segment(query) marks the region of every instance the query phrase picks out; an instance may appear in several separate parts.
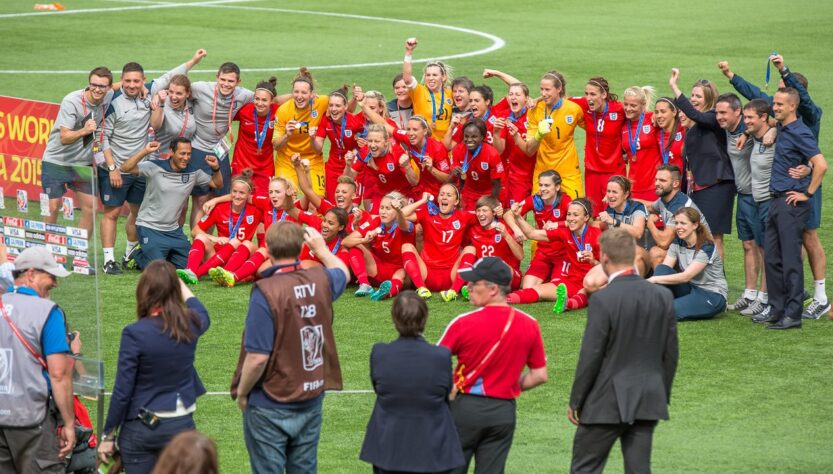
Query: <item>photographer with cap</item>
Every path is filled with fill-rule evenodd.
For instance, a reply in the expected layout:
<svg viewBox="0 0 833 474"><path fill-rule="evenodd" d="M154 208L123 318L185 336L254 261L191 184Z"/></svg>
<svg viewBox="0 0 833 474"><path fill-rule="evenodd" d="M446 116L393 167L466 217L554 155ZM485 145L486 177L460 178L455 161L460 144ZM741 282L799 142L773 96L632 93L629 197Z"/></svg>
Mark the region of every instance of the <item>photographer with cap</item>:
<svg viewBox="0 0 833 474"><path fill-rule="evenodd" d="M458 316L449 324L438 344L447 347L457 359L452 392L451 410L457 427L466 463L455 472L465 473L473 455L476 472L503 472L512 442L516 421L516 399L522 391L531 389L546 382L548 378L545 353L540 328L533 317L508 305L506 298L514 274L509 266L497 257L483 257L471 267L458 270L458 275L467 282L469 301L480 309ZM525 366L530 369L524 373Z"/></svg>
<svg viewBox="0 0 833 474"><path fill-rule="evenodd" d="M74 428L58 430L58 415L62 426L74 427L71 370L67 355L70 351L63 311L49 297L49 291L57 286L57 277L66 277L70 273L59 264L45 247L31 247L22 251L15 261L14 286L0 298L0 324L0 472L65 472L64 458L71 452L76 441ZM58 411L57 416L49 412L49 401L50 394Z"/></svg>

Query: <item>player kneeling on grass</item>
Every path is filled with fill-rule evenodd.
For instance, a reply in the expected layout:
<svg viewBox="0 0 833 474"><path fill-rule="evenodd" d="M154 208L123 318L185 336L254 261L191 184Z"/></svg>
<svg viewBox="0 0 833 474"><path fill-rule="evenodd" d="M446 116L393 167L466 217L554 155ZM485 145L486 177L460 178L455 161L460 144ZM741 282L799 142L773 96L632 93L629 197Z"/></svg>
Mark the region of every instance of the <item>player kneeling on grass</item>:
<svg viewBox="0 0 833 474"><path fill-rule="evenodd" d="M524 220L517 217L521 204L516 202L512 209L514 220L527 238L538 241L559 242L565 246L565 255L561 267L560 275L554 275L551 281L529 288L516 291L507 296L507 301L513 304L537 302L541 299L555 301L553 310L557 315L567 310L576 310L587 306L588 300L583 285L583 281L588 272L599 262L599 247L598 240L602 230L591 225L592 207L588 199L580 198L572 201L567 211L566 226L557 225L547 230L533 228Z"/></svg>
<svg viewBox="0 0 833 474"><path fill-rule="evenodd" d="M200 278L214 268L230 264L237 266L244 263L256 246L252 241L262 219L261 211L249 203L253 190L253 185L248 175L245 174L232 178L230 197L230 201L218 204L209 213L202 217L192 232L194 239L188 255L187 269L176 270L178 275L187 284L196 284ZM216 236L208 233L213 227L216 231Z"/></svg>
<svg viewBox="0 0 833 474"><path fill-rule="evenodd" d="M281 177L272 177L269 183L267 196L252 196L251 201L262 213L262 227L257 230L258 249L248 254L243 250L247 246L239 247L237 251L223 267L215 267L209 270L209 276L220 285L226 287L234 287L237 282L252 280L262 271L271 266L266 247L265 233L269 227L276 223L285 221L298 223L299 211L299 202L295 199L296 193L295 189L289 181ZM226 195L207 201L203 208L205 213L209 214L218 203L231 201L231 195Z"/></svg>
<svg viewBox="0 0 833 474"><path fill-rule="evenodd" d="M457 188L451 184L444 184L440 189L436 205L431 194L424 193L422 199L403 208L402 212L405 218L422 226L424 238L422 252L418 254L414 244L402 244L403 265L407 274L417 288L416 293L425 300L431 297L431 291L450 290L456 276L465 235L469 227L475 223L474 215L459 210L460 194Z"/></svg>
<svg viewBox="0 0 833 474"><path fill-rule="evenodd" d="M378 216L372 216L369 220L364 222L353 232L344 239L344 246L349 248L349 265L360 285L354 296L361 297L369 295L371 300L377 301L397 295L402 288L405 274L402 256L402 244L414 245L415 241L414 225L406 220L400 210L405 204L405 198L401 193L393 192L383 197L378 208ZM378 285L378 289L374 290L373 285Z"/></svg>
<svg viewBox="0 0 833 474"><path fill-rule="evenodd" d="M483 257L492 256L499 258L509 265L512 270L512 275L511 289L520 289L521 278L520 263L524 256L522 244L518 243L508 226L502 220L503 210L497 198L490 196L483 196L477 200L475 214L477 222L469 228L465 241L467 245L463 248L458 268L472 268L475 261ZM469 299L468 288L465 282L458 273L450 290L442 291L441 296L444 301L452 301L456 299L459 292L467 300Z"/></svg>

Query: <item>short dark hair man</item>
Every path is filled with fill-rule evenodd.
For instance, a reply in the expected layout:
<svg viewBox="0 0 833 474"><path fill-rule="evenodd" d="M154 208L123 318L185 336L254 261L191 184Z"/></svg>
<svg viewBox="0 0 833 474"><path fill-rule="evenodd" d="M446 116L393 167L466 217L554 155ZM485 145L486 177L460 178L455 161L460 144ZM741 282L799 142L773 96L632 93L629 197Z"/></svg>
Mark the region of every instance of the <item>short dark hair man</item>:
<svg viewBox="0 0 833 474"><path fill-rule="evenodd" d="M610 450L617 439L621 439L626 472L650 472L651 439L658 420L668 418L668 407L678 359L678 342L673 297L669 290L648 282L635 273L633 266L635 252L634 239L623 229L610 229L600 237L602 268L609 277L607 286L595 293L590 301L587 324L583 339L568 409L568 419L578 426L574 440L571 473L602 473Z"/></svg>
<svg viewBox="0 0 833 474"><path fill-rule="evenodd" d="M22 251L15 261L13 290L3 294L0 315L0 356L5 373L0 380L0 472L48 472L63 473L67 469L62 459L72 451L75 441L71 370L67 355L70 351L63 312L55 303L48 299L50 290L57 286L57 277L66 277L70 273L59 264L45 247L31 247ZM60 438L56 433L57 419L46 407L51 393L65 429L61 430Z"/></svg>
<svg viewBox="0 0 833 474"><path fill-rule="evenodd" d="M466 464L455 472L465 473L473 455L476 463L475 472L502 472L511 447L515 425L515 400L521 393L546 382L548 378L543 342L537 321L529 315L510 306L506 301L513 275L509 266L498 257L483 257L470 268L459 269L458 275L468 283L469 300L478 310L460 315L449 324L438 344L446 347L457 357L458 365L455 371L455 388L459 391L450 407L458 430ZM523 374L524 367L530 370Z"/></svg>
<svg viewBox="0 0 833 474"><path fill-rule="evenodd" d="M252 289L240 357L232 385L232 394L243 412L245 440L253 473L317 472L317 449L322 419L323 394L326 389L342 389L341 373L332 329L333 315L332 302L342 294L350 274L345 264L331 253L321 235L313 228L302 229L298 224L284 221L271 225L267 232L267 247L273 266L264 272L264 278L258 281ZM302 269L299 258L304 241L326 268Z"/></svg>

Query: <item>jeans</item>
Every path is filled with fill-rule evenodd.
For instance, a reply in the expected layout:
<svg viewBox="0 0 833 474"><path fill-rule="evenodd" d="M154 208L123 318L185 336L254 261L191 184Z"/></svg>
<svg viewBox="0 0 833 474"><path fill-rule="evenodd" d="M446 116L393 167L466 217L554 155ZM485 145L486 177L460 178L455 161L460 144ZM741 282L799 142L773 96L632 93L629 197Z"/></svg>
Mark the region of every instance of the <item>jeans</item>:
<svg viewBox="0 0 833 474"><path fill-rule="evenodd" d="M123 423L118 438L118 442L126 474L148 474L152 471L160 453L174 436L182 432L194 430L195 426L192 415L188 415L174 418L161 418L158 425L152 429L147 427L140 421L135 419Z"/></svg>
<svg viewBox="0 0 833 474"><path fill-rule="evenodd" d="M726 299L720 294L702 289L689 283L682 283L674 285L664 285L671 290L674 296L674 306L676 319L679 321L701 319L709 319L722 312L726 306ZM661 264L654 269L654 276L675 274L677 272L667 265Z"/></svg>
<svg viewBox="0 0 833 474"><path fill-rule="evenodd" d="M317 473L317 450L322 420L322 403L311 407L302 409L264 408L249 406L243 414L243 423L245 443L249 454L253 474L280 473Z"/></svg>

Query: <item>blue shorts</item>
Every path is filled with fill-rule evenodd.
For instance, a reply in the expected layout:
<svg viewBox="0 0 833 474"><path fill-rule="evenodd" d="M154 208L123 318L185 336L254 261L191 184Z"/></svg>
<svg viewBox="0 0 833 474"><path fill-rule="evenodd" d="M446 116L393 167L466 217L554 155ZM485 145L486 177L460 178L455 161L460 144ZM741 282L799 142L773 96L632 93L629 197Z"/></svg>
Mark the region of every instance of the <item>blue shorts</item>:
<svg viewBox="0 0 833 474"><path fill-rule="evenodd" d="M822 207L822 188L820 185L810 200L810 211L806 223L805 230L817 230L820 226Z"/></svg>
<svg viewBox="0 0 833 474"><path fill-rule="evenodd" d="M771 200L765 200L767 201L756 202L757 212L758 217L765 236L767 225L769 218L769 208ZM764 246L760 244L758 245Z"/></svg>
<svg viewBox="0 0 833 474"><path fill-rule="evenodd" d="M220 171L223 179L223 184L221 188L212 190L209 186L195 186L190 194L193 196L201 196L212 192L216 195L220 196L229 194L230 190L231 174L230 162L227 156L224 160L219 160ZM213 151L206 151L192 148L191 159L190 163L197 168L205 171L211 177L212 171L205 161L206 155L215 155Z"/></svg>
<svg viewBox="0 0 833 474"><path fill-rule="evenodd" d="M750 241L754 240L759 246L763 246L764 238L764 231L765 227L761 224L762 221L759 215L758 206L751 194L742 194L738 193L737 198L736 223L738 238L742 241Z"/></svg>
<svg viewBox="0 0 833 474"><path fill-rule="evenodd" d="M42 162L41 167L41 180L44 193L48 195L49 199L59 199L69 190L85 194L92 195L93 174L93 170L92 166L84 165L64 166L49 162Z"/></svg>
<svg viewBox="0 0 833 474"><path fill-rule="evenodd" d="M191 243L185 235L181 227L171 231L161 231L137 225L137 233L139 237L140 249L134 257L139 268L143 269L153 260L160 259L170 261L177 269L182 269L186 267L189 252L191 247Z"/></svg>
<svg viewBox="0 0 833 474"><path fill-rule="evenodd" d="M144 197L146 183L144 177L131 174L121 174L122 180L122 186L119 188L113 188L110 182L109 172L105 169L99 167L98 174L99 194L102 202L105 206L114 207L120 207L126 202L133 204L141 204Z"/></svg>

